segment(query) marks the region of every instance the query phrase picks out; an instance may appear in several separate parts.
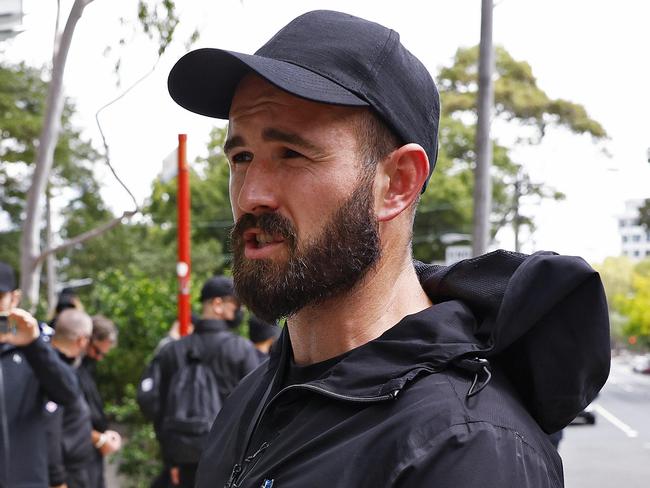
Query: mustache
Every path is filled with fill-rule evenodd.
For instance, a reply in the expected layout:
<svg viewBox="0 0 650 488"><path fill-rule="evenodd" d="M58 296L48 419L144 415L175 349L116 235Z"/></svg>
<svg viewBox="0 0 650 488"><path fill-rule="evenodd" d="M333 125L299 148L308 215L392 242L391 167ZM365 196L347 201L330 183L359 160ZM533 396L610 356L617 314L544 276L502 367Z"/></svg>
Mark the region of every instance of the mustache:
<svg viewBox="0 0 650 488"><path fill-rule="evenodd" d="M285 217L278 213L270 212L272 213L264 213L257 216L249 213L242 215L237 221L231 231L230 235L232 244L236 247L243 243L243 235L248 229L257 227L265 233L281 236L292 245L296 242L296 233L293 224Z"/></svg>

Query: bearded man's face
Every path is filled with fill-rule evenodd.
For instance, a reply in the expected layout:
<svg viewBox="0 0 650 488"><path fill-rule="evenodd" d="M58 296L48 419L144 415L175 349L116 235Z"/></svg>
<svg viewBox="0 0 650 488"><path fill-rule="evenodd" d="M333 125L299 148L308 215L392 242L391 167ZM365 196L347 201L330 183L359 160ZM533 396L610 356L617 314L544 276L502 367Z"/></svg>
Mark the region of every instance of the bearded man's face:
<svg viewBox="0 0 650 488"><path fill-rule="evenodd" d="M306 241L300 241L296 231L290 220L277 212L262 213L258 216L248 213L239 218L231 234L234 257L233 270L236 294L257 316L269 321L295 313L307 305L311 305L346 292L353 288L377 262L380 256L378 224L373 212L372 178L363 177L347 200L343 202L317 235ZM246 249L265 245L270 242L286 246L286 259L250 259L246 257Z"/></svg>

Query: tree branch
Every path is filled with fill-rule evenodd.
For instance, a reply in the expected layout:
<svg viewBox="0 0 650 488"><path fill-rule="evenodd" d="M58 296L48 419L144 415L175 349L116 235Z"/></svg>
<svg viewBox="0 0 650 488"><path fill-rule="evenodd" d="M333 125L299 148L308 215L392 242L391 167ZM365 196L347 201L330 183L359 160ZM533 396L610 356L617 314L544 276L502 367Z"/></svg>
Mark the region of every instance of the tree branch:
<svg viewBox="0 0 650 488"><path fill-rule="evenodd" d="M36 263L37 265L47 258L47 256L57 253L98 236L117 226L125 219L129 219L139 211L137 209L132 211L126 211L119 217L117 217L106 223L100 226L83 233L73 238L68 240L57 246L44 250L36 259Z"/></svg>

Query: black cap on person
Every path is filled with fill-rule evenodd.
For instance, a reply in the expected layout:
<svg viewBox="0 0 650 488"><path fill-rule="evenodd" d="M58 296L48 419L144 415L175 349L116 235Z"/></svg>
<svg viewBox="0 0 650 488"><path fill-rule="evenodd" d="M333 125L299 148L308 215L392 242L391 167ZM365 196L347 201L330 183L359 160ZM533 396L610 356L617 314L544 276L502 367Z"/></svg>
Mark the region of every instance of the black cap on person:
<svg viewBox="0 0 650 488"><path fill-rule="evenodd" d="M266 322L253 315L249 320L249 338L254 343L259 343L271 338L277 338L281 332L281 328L277 325Z"/></svg>
<svg viewBox="0 0 650 488"><path fill-rule="evenodd" d="M3 293L13 291L16 289L16 281L14 271L12 267L6 263L0 261L0 293Z"/></svg>
<svg viewBox="0 0 650 488"><path fill-rule="evenodd" d="M182 57L171 70L168 80L168 88L173 99L181 106L196 113L222 119L228 119L231 102L239 81L251 70L278 87L296 96L323 103L351 106L370 106L404 143L419 143L426 151L430 166L430 176L437 160L437 144L440 109L439 95L432 77L422 63L401 44L399 34L377 23L339 12L320 10L306 13L296 18L277 33L253 55L209 48L194 50Z"/></svg>
<svg viewBox="0 0 650 488"><path fill-rule="evenodd" d="M234 286L232 278L221 276L214 276L206 281L201 289L200 300L202 302L218 297L235 296Z"/></svg>

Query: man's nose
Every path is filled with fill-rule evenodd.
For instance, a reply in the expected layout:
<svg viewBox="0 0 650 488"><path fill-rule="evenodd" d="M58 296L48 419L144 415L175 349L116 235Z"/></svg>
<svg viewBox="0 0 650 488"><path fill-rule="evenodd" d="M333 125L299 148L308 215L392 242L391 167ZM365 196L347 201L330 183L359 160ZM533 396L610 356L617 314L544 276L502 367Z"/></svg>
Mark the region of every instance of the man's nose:
<svg viewBox="0 0 650 488"><path fill-rule="evenodd" d="M250 162L238 193L237 203L240 209L245 213L251 213L255 215L277 210L279 203L278 199L280 189L276 180L277 173L274 171L273 162L262 160Z"/></svg>

